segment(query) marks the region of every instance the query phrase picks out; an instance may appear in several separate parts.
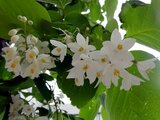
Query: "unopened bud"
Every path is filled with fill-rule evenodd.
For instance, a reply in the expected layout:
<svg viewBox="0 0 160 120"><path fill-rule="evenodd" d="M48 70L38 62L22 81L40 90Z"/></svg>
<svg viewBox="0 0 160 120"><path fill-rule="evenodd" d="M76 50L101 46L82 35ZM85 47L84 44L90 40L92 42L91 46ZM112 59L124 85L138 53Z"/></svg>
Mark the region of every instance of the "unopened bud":
<svg viewBox="0 0 160 120"><path fill-rule="evenodd" d="M9 36L13 36L17 34L18 30L16 29L11 29L8 33Z"/></svg>
<svg viewBox="0 0 160 120"><path fill-rule="evenodd" d="M27 18L24 16L22 16L22 20L21 18L22 22L26 23L27 22Z"/></svg>
<svg viewBox="0 0 160 120"><path fill-rule="evenodd" d="M28 19L28 24L31 25L33 25L33 21L29 20Z"/></svg>
<svg viewBox="0 0 160 120"><path fill-rule="evenodd" d="M11 41L12 43L16 43L18 41L19 37L19 35L15 35L11 37Z"/></svg>
<svg viewBox="0 0 160 120"><path fill-rule="evenodd" d="M36 44L38 41L38 39L34 36L32 36L31 39L30 39L32 44Z"/></svg>

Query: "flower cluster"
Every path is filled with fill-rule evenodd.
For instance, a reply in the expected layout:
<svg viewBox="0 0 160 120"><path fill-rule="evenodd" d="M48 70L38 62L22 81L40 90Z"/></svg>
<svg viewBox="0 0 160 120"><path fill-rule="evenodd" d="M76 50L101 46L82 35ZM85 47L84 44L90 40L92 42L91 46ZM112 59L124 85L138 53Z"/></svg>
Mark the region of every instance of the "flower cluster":
<svg viewBox="0 0 160 120"><path fill-rule="evenodd" d="M45 116L39 117L40 116L35 116L36 114L35 115L36 111L34 107L32 106L34 105L25 104L24 100L20 98L19 94L15 95L14 97L14 95L10 96L12 97L12 103L10 103L9 115L8 118L9 116L8 120L26 120L30 119L41 120L47 120L49 119Z"/></svg>
<svg viewBox="0 0 160 120"><path fill-rule="evenodd" d="M15 75L16 76L20 75L23 77L31 77L33 80L36 76L37 78L41 72L45 72L48 69L55 67L54 58L49 55L48 53L50 53L50 48L49 50L48 45L49 44L47 41L41 42L38 38L31 34L25 34L25 31L24 34L22 33L23 29L22 28L18 28L16 29L11 29L8 33L9 36L11 36L11 44L9 47L5 47L2 49L4 53L3 56L5 58L6 62L5 67L9 72L13 72ZM32 21L28 21L29 23ZM20 16L22 17L21 19L24 17ZM24 22L26 22L25 20Z"/></svg>
<svg viewBox="0 0 160 120"><path fill-rule="evenodd" d="M140 78L128 72L127 69L133 65L134 57L129 50L135 43L135 39L129 38L122 40L121 41L121 36L118 30L116 28L111 35L111 40L109 41L104 41L103 43L103 47L99 50L95 50L97 49L93 46L88 44L88 37L85 41L85 39L81 34L77 34L76 41L78 42L70 43L69 42L68 46L73 53L74 53L72 61L73 68L69 70L69 74L68 74L67 78L71 78L75 79L75 84L78 86L82 86L84 83L84 79L89 79L91 85L98 77L98 83L101 82L109 88L112 82L116 87L118 85L120 78L122 81L121 89L129 90L130 89L132 85L140 85L140 83L144 81ZM149 69L153 69L155 66L154 60L155 62L156 58L154 58L149 60L137 62L137 67L140 73L145 79L149 79L147 72Z"/></svg>

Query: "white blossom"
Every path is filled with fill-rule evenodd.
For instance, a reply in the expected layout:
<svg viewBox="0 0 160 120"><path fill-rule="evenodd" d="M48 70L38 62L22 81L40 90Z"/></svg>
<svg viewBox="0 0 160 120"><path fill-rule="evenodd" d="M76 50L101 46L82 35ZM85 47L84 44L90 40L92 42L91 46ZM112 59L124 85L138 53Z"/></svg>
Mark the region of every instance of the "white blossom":
<svg viewBox="0 0 160 120"><path fill-rule="evenodd" d="M149 80L149 78L148 74L151 69L155 68L156 65L155 65L154 61L158 60L155 58L151 58L153 59L150 59L142 61L137 62L137 66L138 70L144 79L145 78L147 80Z"/></svg>
<svg viewBox="0 0 160 120"><path fill-rule="evenodd" d="M60 56L60 61L62 62L63 61L65 56L66 56L67 48L68 47L64 44L58 41L54 40L50 40L51 44L57 47L55 48L51 51L52 54L56 56Z"/></svg>
<svg viewBox="0 0 160 120"><path fill-rule="evenodd" d="M20 56L17 56L10 61L6 62L5 69L6 67L9 72L13 72L15 75L16 76L20 75L21 70L20 61L21 60Z"/></svg>
<svg viewBox="0 0 160 120"><path fill-rule="evenodd" d="M87 55L90 51L94 51L96 48L94 46L90 45L88 45L88 41L89 43L88 39L85 39L79 32L76 37L76 42L72 43L69 43L68 46L73 53L74 51L73 60L74 61L75 61L79 59L81 54L86 54Z"/></svg>
<svg viewBox="0 0 160 120"><path fill-rule="evenodd" d="M31 115L32 115L36 112L35 111L32 105L24 105L22 110L22 114L23 113L28 116Z"/></svg>
<svg viewBox="0 0 160 120"><path fill-rule="evenodd" d="M9 36L13 36L17 34L19 30L17 29L11 29L8 33Z"/></svg>
<svg viewBox="0 0 160 120"><path fill-rule="evenodd" d="M5 47L1 50L4 52L3 58L4 57L6 61L10 61L11 60L16 56L17 52L17 47Z"/></svg>
<svg viewBox="0 0 160 120"><path fill-rule="evenodd" d="M38 37L37 39L34 35L29 34L31 35L26 36L28 37L26 38L28 46L29 45L33 45L31 44L35 45L38 41Z"/></svg>
<svg viewBox="0 0 160 120"><path fill-rule="evenodd" d="M84 84L85 72L87 76L85 77L89 79L90 84L92 84L95 80L97 76L97 72L100 70L98 69L99 67L97 63L98 62L93 61L89 58L85 58L82 60L78 60L72 63L73 67L74 66L73 68L69 70L69 74L68 74L67 78L71 78L75 79L75 83L77 86L81 86Z"/></svg>
<svg viewBox="0 0 160 120"><path fill-rule="evenodd" d="M50 44L46 41L41 42L39 39L36 45L37 49L38 47L39 53L50 53L50 49L48 48L48 44Z"/></svg>
<svg viewBox="0 0 160 120"><path fill-rule="evenodd" d="M19 39L19 35L13 35L11 38L11 42L14 43L16 43Z"/></svg>
<svg viewBox="0 0 160 120"><path fill-rule="evenodd" d="M55 64L53 59L50 55L46 54L42 54L38 55L38 58L37 59L40 65L40 69L43 70L45 70L55 67Z"/></svg>
<svg viewBox="0 0 160 120"><path fill-rule="evenodd" d="M40 73L40 70L38 61L34 60L32 64L31 64L25 69L24 73L24 77L31 77L33 79L36 77L38 77Z"/></svg>
<svg viewBox="0 0 160 120"><path fill-rule="evenodd" d="M28 49L26 52L26 59L29 63L33 62L36 58L39 52L37 48L35 47L32 49Z"/></svg>

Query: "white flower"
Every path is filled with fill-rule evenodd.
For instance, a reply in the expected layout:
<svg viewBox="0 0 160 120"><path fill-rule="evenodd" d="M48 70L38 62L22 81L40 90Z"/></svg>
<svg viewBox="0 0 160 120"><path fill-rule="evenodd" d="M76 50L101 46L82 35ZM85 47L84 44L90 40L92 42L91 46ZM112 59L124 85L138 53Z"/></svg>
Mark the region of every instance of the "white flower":
<svg viewBox="0 0 160 120"><path fill-rule="evenodd" d="M50 40L51 44L57 47L55 48L51 51L52 54L56 56L60 56L60 61L62 62L63 61L65 56L66 56L67 46L64 44L58 41L54 40Z"/></svg>
<svg viewBox="0 0 160 120"><path fill-rule="evenodd" d="M22 113L23 113L28 116L31 115L33 115L35 111L32 105L24 105L23 110L22 108Z"/></svg>
<svg viewBox="0 0 160 120"><path fill-rule="evenodd" d="M21 109L23 107L24 103L24 101L20 98L19 94L15 95L17 96L11 95L13 104L9 105L12 106L12 107L16 109L12 109L11 108L10 106L10 112L14 112L16 110L16 111Z"/></svg>
<svg viewBox="0 0 160 120"><path fill-rule="evenodd" d="M126 68L131 66L133 64L132 61L133 59L134 61L134 58L132 54L128 51L135 43L135 39L129 38L122 40L121 41L121 36L118 30L116 29L115 29L112 34L111 37L111 41L107 41L103 42L103 46L102 51L106 52L106 53L108 56L111 62L113 62L115 65L115 63L120 64L123 66L127 67Z"/></svg>
<svg viewBox="0 0 160 120"><path fill-rule="evenodd" d="M18 48L18 51L24 51L22 52L26 51L27 46L25 38L23 36L19 35L19 40L16 42L15 46L18 46L17 50Z"/></svg>
<svg viewBox="0 0 160 120"><path fill-rule="evenodd" d="M122 79L123 77L122 82L121 89L128 90L134 85L135 86L136 85L140 85L141 82L143 82L143 80L139 78L138 77L131 74L125 70L122 70L121 73L120 72Z"/></svg>
<svg viewBox="0 0 160 120"><path fill-rule="evenodd" d="M50 53L50 48L49 50L48 45L49 43L47 41L41 42L39 39L36 45L40 53Z"/></svg>
<svg viewBox="0 0 160 120"><path fill-rule="evenodd" d="M154 68L155 68L156 65L155 65L154 61L158 60L156 58L152 58L152 59L141 61L137 62L137 66L138 70L143 77L144 78L147 80L149 80L148 74L147 74L149 71L150 70Z"/></svg>
<svg viewBox="0 0 160 120"><path fill-rule="evenodd" d="M10 61L11 60L16 56L17 52L17 48L15 47L5 47L1 50L5 53L3 56L4 57L6 61Z"/></svg>
<svg viewBox="0 0 160 120"><path fill-rule="evenodd" d="M73 56L73 61L78 60L79 59L81 54L86 54L87 55L90 51L94 51L96 48L94 46L90 45L88 45L88 41L89 42L87 38L85 41L85 39L79 32L76 37L76 41L78 42L70 43L68 44L68 48L69 47L71 51L75 53Z"/></svg>
<svg viewBox="0 0 160 120"><path fill-rule="evenodd" d="M11 29L8 33L9 36L13 36L17 34L19 30L17 29Z"/></svg>
<svg viewBox="0 0 160 120"><path fill-rule="evenodd" d="M38 77L40 73L40 70L38 62L35 60L34 60L32 64L31 64L25 69L24 74L23 76L26 77L31 77L33 79L36 77Z"/></svg>
<svg viewBox="0 0 160 120"><path fill-rule="evenodd" d="M37 38L33 35L28 35L26 39L27 41L28 46L29 45L33 44L34 45L38 42L38 38Z"/></svg>
<svg viewBox="0 0 160 120"><path fill-rule="evenodd" d="M46 54L42 54L38 55L38 58L37 59L39 63L41 71L42 70L44 70L49 69L55 67L55 64L53 59L50 55Z"/></svg>
<svg viewBox="0 0 160 120"><path fill-rule="evenodd" d="M12 61L6 62L5 69L6 67L9 72L12 72L16 75L14 76L18 76L19 75L21 71L20 60L21 60L20 56L16 56L16 57L11 60Z"/></svg>
<svg viewBox="0 0 160 120"><path fill-rule="evenodd" d="M26 59L29 63L33 62L36 58L39 52L37 48L35 47L32 49L28 49L26 52Z"/></svg>
<svg viewBox="0 0 160 120"><path fill-rule="evenodd" d="M19 39L19 35L13 35L11 38L11 42L14 43L16 43Z"/></svg>
<svg viewBox="0 0 160 120"><path fill-rule="evenodd" d="M98 69L99 67L97 63L98 62L93 61L89 58L84 58L84 60L78 60L72 63L73 67L74 66L73 68L69 70L69 74L68 74L67 78L74 78L75 80L75 84L78 86L82 86L84 84L84 80L85 74L85 72L87 76L85 77L89 79L90 84L92 84L95 80L97 76L97 72L100 70Z"/></svg>

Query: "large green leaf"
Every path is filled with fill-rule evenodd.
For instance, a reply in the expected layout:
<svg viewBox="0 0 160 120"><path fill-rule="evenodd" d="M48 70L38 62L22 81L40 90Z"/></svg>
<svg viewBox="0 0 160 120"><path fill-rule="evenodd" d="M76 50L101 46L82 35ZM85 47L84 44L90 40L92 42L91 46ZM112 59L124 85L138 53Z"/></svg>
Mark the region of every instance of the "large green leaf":
<svg viewBox="0 0 160 120"><path fill-rule="evenodd" d="M57 78L57 82L60 89L62 89L62 90L71 100L72 104L77 106L80 107L84 106L89 100L91 100L94 95L95 95L97 88L95 88L95 84L97 83L94 83L90 85L88 80L85 79L84 81L84 85L83 86L79 86L79 87L75 85L74 79L66 79L66 78L68 74L68 72L67 72L71 67L71 63L72 57L70 56L66 56L64 62L62 63L56 63L57 68L56 69L58 74Z"/></svg>
<svg viewBox="0 0 160 120"><path fill-rule="evenodd" d="M85 106L80 109L80 111L79 116L85 120L93 120L97 114L98 111L100 106L100 102L98 98L99 95L106 90L106 87L104 85L100 84L95 95Z"/></svg>
<svg viewBox="0 0 160 120"><path fill-rule="evenodd" d="M160 9L159 4L160 6L160 1L158 0L152 0L152 3L150 4L145 4L141 2L130 1L123 5L122 11L120 15L121 20L123 24L122 25L124 29L126 29L127 32L126 37L132 37L137 39L137 42L141 43L148 46L158 50L160 50L160 45L159 47L160 41L160 15L159 13Z"/></svg>
<svg viewBox="0 0 160 120"><path fill-rule="evenodd" d="M122 90L121 91L119 87L113 87L107 90L107 98L106 102L110 120L159 120L160 116L160 91L160 76L159 78L160 72L160 63L158 60L156 63L156 68L151 71L149 75L150 77L150 81L143 82L140 86L133 86L131 90L127 91ZM136 60L144 60L153 57L153 56L148 54L148 53L137 51L132 53L135 55ZM139 76L138 72L134 66L130 68L130 71L135 74Z"/></svg>
<svg viewBox="0 0 160 120"><path fill-rule="evenodd" d="M72 2L72 0L38 0L38 1L46 3L54 4L55 5L59 8L64 9L66 5Z"/></svg>
<svg viewBox="0 0 160 120"><path fill-rule="evenodd" d="M106 15L109 22L114 16L114 13L117 7L118 1L119 0L105 0L105 4L103 6L104 13L106 10L107 14Z"/></svg>
<svg viewBox="0 0 160 120"><path fill-rule="evenodd" d="M32 20L34 24L33 23L33 27L27 28L29 32L34 31L35 28L37 31L40 25L43 20L50 21L51 21L47 11L39 4L34 0L4 0L0 0L0 29L1 27L0 33L0 37L3 38L8 38L8 31L13 28L18 27L24 28L24 24L17 20L17 16L20 15L26 16L27 18Z"/></svg>

